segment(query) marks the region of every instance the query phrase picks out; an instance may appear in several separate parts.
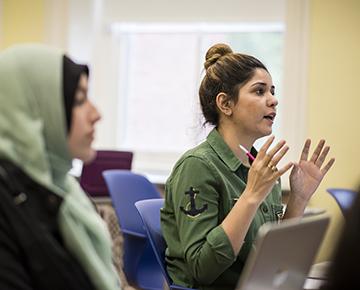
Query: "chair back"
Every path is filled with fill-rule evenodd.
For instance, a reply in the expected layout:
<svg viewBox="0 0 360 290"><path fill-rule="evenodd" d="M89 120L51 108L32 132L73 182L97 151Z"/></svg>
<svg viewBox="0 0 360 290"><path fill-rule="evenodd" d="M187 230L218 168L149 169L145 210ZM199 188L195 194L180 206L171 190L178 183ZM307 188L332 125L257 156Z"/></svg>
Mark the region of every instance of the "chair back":
<svg viewBox="0 0 360 290"><path fill-rule="evenodd" d="M139 233L145 234L145 231L141 219L137 213L135 206L135 202L146 199L160 198L161 195L154 185L144 176L132 172L128 170L105 170L103 173L104 178L108 187L111 198L116 212L119 219L119 223L122 230L128 230Z"/></svg>
<svg viewBox="0 0 360 290"><path fill-rule="evenodd" d="M328 188L327 190L330 194L335 200L339 206L343 214L346 214L351 207L354 201L357 194L357 192L349 189L339 188Z"/></svg>
<svg viewBox="0 0 360 290"><path fill-rule="evenodd" d="M102 173L104 170L115 169L123 169L130 170L132 165L133 153L126 151L115 151L104 150L100 151L97 151L97 154L94 160L89 164L84 164L82 170L80 178L80 184L85 191L92 197L105 197L109 196L108 189L103 178Z"/></svg>
<svg viewBox="0 0 360 290"><path fill-rule="evenodd" d="M148 236L151 245L154 251L157 260L161 268L163 274L168 284L171 285L171 280L167 273L165 263L165 257L166 243L163 237L161 229L160 218L160 209L164 206L164 201L163 197L158 199L154 199L142 200L135 203L135 206L137 209L144 225L146 233Z"/></svg>
<svg viewBox="0 0 360 290"><path fill-rule="evenodd" d="M103 175L110 194L124 240L123 247L123 265L124 272L129 283L136 288L151 290L158 289L162 289L164 280L161 270L151 246L140 217L134 205L136 201L151 198L159 198L160 194L152 183L145 177L127 170L104 170Z"/></svg>
<svg viewBox="0 0 360 290"><path fill-rule="evenodd" d="M166 269L165 258L166 243L163 237L161 228L160 215L160 211L164 204L164 198L158 199L152 199L142 200L135 203L135 206L137 209L144 225L145 229L156 258L160 266L160 268L170 289L179 290L195 290L197 289L187 288L179 285L173 284L173 283L168 274Z"/></svg>

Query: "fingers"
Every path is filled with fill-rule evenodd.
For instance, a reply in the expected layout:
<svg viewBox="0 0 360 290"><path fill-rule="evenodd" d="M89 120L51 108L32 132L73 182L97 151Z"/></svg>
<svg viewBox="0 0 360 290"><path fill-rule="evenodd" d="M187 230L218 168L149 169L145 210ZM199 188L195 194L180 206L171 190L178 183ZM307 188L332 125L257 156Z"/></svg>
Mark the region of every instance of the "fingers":
<svg viewBox="0 0 360 290"><path fill-rule="evenodd" d="M330 150L330 146L325 146L324 148L325 142L325 140L321 139L318 144L310 160L310 162L314 163L319 169L321 168ZM335 161L333 157L325 166L321 171L324 176L331 167ZM307 142L311 140L308 139L305 144L301 159L306 161L306 159L302 159L308 154L309 149L307 146ZM309 143L308 145L310 145L310 142ZM307 148L305 149L306 146ZM305 150L305 155L304 153Z"/></svg>
<svg viewBox="0 0 360 290"><path fill-rule="evenodd" d="M289 148L290 147L286 146L282 148L272 159L269 163L270 165L270 163L274 166L276 166L286 153L289 149ZM285 140L283 144L282 147L285 143ZM274 148L275 150L275 147Z"/></svg>
<svg viewBox="0 0 360 290"><path fill-rule="evenodd" d="M311 143L311 140L309 139L307 139L305 143L301 154L300 161L302 160L306 161L308 158L309 151Z"/></svg>
<svg viewBox="0 0 360 290"><path fill-rule="evenodd" d="M276 178L277 178L281 177L284 173L290 169L291 169L294 164L291 162L287 164L282 168L276 172Z"/></svg>
<svg viewBox="0 0 360 290"><path fill-rule="evenodd" d="M324 168L321 169L322 174L325 175L332 166L334 164L335 160L335 158L331 158L328 162L324 167Z"/></svg>
<svg viewBox="0 0 360 290"><path fill-rule="evenodd" d="M286 142L283 140L280 141L266 154L269 159L272 159L277 152L284 146Z"/></svg>
<svg viewBox="0 0 360 290"><path fill-rule="evenodd" d="M321 139L323 140L320 140L310 160L310 162L316 163L317 160L322 150L325 143L325 140Z"/></svg>
<svg viewBox="0 0 360 290"><path fill-rule="evenodd" d="M261 148L259 152L257 157L258 163L261 167L264 167L272 172L272 173L277 174L279 171L277 167L276 166L280 160L281 160L288 150L290 148L287 146L283 146L287 143L283 140L279 141L268 153L267 151L274 140L274 136L271 136Z"/></svg>
<svg viewBox="0 0 360 290"><path fill-rule="evenodd" d="M316 159L315 165L320 168L324 162L328 153L330 149L330 147L328 146L326 146L317 160Z"/></svg>
<svg viewBox="0 0 360 290"><path fill-rule="evenodd" d="M267 141L261 148L258 155L260 158L258 159L263 159L265 165L269 164L270 168L272 165L276 165L278 162L278 160L275 164L275 161L272 160L274 156L286 143L284 140L279 141L268 153L267 151L275 138L272 135ZM270 139L271 137L271 141ZM271 165L270 163L271 161Z"/></svg>
<svg viewBox="0 0 360 290"><path fill-rule="evenodd" d="M268 169L269 167L275 174L276 178L278 178L281 176L288 170L293 166L293 163L291 162L287 164L282 168L279 171L276 167L276 166L281 159L282 159L289 149L289 148L290 147L286 146L282 148L279 153L275 155L275 157L269 162ZM269 166L270 165L271 163L271 166Z"/></svg>
<svg viewBox="0 0 360 290"><path fill-rule="evenodd" d="M264 158L262 157L266 156L266 153L269 148L274 140L275 137L274 136L270 136L260 149L257 156L260 158Z"/></svg>

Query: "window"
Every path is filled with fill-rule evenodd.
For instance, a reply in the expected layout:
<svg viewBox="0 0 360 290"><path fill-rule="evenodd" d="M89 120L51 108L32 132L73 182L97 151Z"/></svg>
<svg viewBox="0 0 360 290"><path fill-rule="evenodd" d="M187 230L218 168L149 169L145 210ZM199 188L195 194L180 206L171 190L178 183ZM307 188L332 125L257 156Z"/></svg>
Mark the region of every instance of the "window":
<svg viewBox="0 0 360 290"><path fill-rule="evenodd" d="M185 24L169 23L146 24L136 23L117 23L112 26L113 37L120 43L119 60L119 66L118 117L118 147L134 151L138 158L137 166L140 171L158 171L165 175L169 173L177 158L185 151L203 140L210 128L202 127L203 120L198 99L198 88L203 75L204 54L211 45L220 42L228 43L234 51L253 55L265 63L272 75L278 97L281 103L283 60L284 28L283 23L229 23L225 24L189 23ZM274 128L274 134L281 136L281 112Z"/></svg>

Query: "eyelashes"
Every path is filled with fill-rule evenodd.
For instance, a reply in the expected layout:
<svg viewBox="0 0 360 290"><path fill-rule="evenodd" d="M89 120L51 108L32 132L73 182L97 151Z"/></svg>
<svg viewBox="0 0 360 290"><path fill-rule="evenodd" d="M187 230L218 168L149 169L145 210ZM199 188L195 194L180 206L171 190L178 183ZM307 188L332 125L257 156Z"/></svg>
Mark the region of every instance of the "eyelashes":
<svg viewBox="0 0 360 290"><path fill-rule="evenodd" d="M255 88L255 93L259 96L263 96L266 92L267 91L263 88L257 88L256 90ZM275 95L275 91L272 87L270 90L270 92L273 96Z"/></svg>
<svg viewBox="0 0 360 290"><path fill-rule="evenodd" d="M258 96L260 96L264 95L265 91L262 89L258 89L255 91Z"/></svg>

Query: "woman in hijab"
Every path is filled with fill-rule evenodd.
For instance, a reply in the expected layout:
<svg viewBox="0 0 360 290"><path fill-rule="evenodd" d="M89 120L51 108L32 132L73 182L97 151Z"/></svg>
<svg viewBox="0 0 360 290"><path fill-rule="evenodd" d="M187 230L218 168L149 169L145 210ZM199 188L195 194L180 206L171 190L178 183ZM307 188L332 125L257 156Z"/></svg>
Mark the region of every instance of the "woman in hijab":
<svg viewBox="0 0 360 290"><path fill-rule="evenodd" d="M74 157L88 163L94 158L95 152L91 147L94 135L94 125L100 118L99 113L87 97L88 83L88 67L74 63L60 51L43 46L30 44L12 47L0 53L0 289L56 289L77 290L85 289L110 290L122 289L112 261L110 236L104 223L97 214L94 208L74 178L68 175Z"/></svg>

